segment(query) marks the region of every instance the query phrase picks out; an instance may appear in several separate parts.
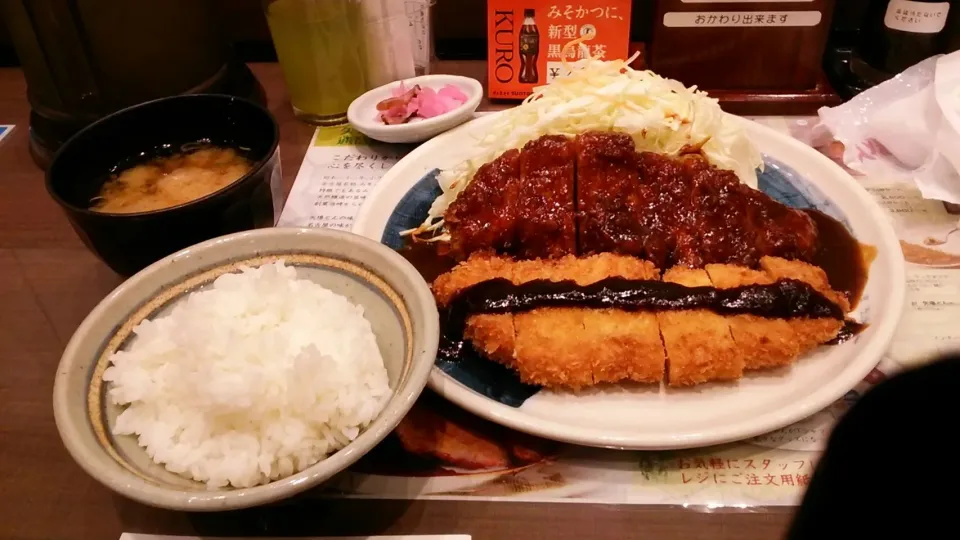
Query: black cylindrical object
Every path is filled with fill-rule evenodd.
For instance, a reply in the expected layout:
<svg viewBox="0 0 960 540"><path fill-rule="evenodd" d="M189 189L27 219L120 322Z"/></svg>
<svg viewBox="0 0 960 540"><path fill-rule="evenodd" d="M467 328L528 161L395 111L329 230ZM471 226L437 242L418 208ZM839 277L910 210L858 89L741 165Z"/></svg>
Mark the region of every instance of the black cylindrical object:
<svg viewBox="0 0 960 540"><path fill-rule="evenodd" d="M122 2L111 0L0 0L0 15L6 23L26 77L31 108L31 150L38 164L45 167L53 153L72 135L95 120L124 107L166 96L194 93L222 93L263 101L262 88L245 65L234 61L230 47L221 36L217 3L210 0L141 0Z"/></svg>
<svg viewBox="0 0 960 540"><path fill-rule="evenodd" d="M925 59L938 54L948 52L950 21L960 15L960 4L954 0L873 0L866 10L855 54L869 69L876 72L875 77L892 76Z"/></svg>

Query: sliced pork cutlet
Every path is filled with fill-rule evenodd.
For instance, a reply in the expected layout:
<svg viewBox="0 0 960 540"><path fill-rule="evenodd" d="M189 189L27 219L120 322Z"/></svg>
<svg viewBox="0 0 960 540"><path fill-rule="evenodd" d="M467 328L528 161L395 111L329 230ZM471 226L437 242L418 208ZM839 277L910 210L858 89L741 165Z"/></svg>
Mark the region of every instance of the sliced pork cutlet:
<svg viewBox="0 0 960 540"><path fill-rule="evenodd" d="M748 314L726 316L732 336L744 359L746 369L759 369L783 366L792 363L800 353L800 338L794 330L790 321L783 319L771 319ZM705 269L714 287L721 289L726 289L749 285L764 285L776 281L766 273L741 266L721 264L708 264Z"/></svg>
<svg viewBox="0 0 960 540"><path fill-rule="evenodd" d="M550 387L580 388L597 384L630 381L653 383L663 380L664 356L655 314L647 312L630 312L614 309L566 308L539 308L515 314L516 346L514 366L525 382ZM516 264L514 279L517 284L539 279L554 281L574 280L578 285L588 285L610 277L621 277L627 279L658 279L658 271L651 263L632 257L605 253L581 258L567 257L554 261L521 261Z"/></svg>
<svg viewBox="0 0 960 540"><path fill-rule="evenodd" d="M508 253L514 249L516 240L517 206L520 172L520 151L510 149L494 160L480 167L467 187L462 191L448 208L444 215L445 227L451 238L447 248L454 257L462 260L475 251L488 251Z"/></svg>
<svg viewBox="0 0 960 540"><path fill-rule="evenodd" d="M632 216L652 234L645 244L643 257L652 261L659 267L683 266L700 269L707 264L737 264L755 268L760 257L767 255L810 261L815 254L818 244L816 225L804 212L783 205L763 193L741 184L733 172L712 167L701 154L688 154L676 158L649 152L642 152L637 155L640 183L648 187L653 196Z"/></svg>
<svg viewBox="0 0 960 540"><path fill-rule="evenodd" d="M523 259L554 258L576 253L576 230L574 217L575 149L573 141L567 137L547 135L526 143L520 155L520 184L518 193L516 223L517 227L517 255Z"/></svg>
<svg viewBox="0 0 960 540"><path fill-rule="evenodd" d="M652 152L642 152L637 154L640 181L649 197L640 204L634 218L650 233L645 243L644 258L652 261L658 268L667 268L679 264L690 267L702 266L699 250L699 237L701 232L692 228L696 202L694 190L691 184L692 178L686 174L683 164L680 160Z"/></svg>
<svg viewBox="0 0 960 540"><path fill-rule="evenodd" d="M435 280L432 286L435 298L440 308L445 308L459 292L481 282L499 278L511 280L513 271L512 261L505 258L483 254L475 254ZM512 367L515 347L514 315L509 313L497 314L477 314L469 317L464 331L464 337L472 342L477 349L490 359Z"/></svg>
<svg viewBox="0 0 960 540"><path fill-rule="evenodd" d="M577 224L579 253L586 254L612 252L645 257L649 242L654 238L643 219L655 194L651 187L641 183L637 155L632 137L623 133L592 131L577 136L575 142L577 153Z"/></svg>
<svg viewBox="0 0 960 540"><path fill-rule="evenodd" d="M604 382L631 380L641 382L659 382L663 376L664 356L655 314L608 309L572 308L540 308L514 314L480 314L468 316L464 336L490 358L515 369L524 382L550 387L578 388ZM462 290L487 279L506 278L517 284L538 280L562 281L571 280L581 285L591 284L609 277L621 277L627 279L658 279L658 271L651 263L636 258L605 253L583 258L568 256L558 259L515 261L494 257L474 256L434 281L434 293L442 309Z"/></svg>
<svg viewBox="0 0 960 540"><path fill-rule="evenodd" d="M741 184L734 172L712 168L701 155L682 156L683 171L693 195L693 210L689 216L691 226L698 234L697 250L701 264L720 263L734 263L754 268L758 262L756 233L747 217L746 208L747 200L740 191ZM690 256L680 255L679 261L690 260Z"/></svg>
<svg viewBox="0 0 960 540"><path fill-rule="evenodd" d="M667 357L667 377L669 386L689 386L709 381L738 379L742 376L745 364L744 357L732 338L730 326L725 317L706 309L666 311L656 313ZM662 281L681 284L688 287L711 286L711 282L705 270L675 266L664 274Z"/></svg>
<svg viewBox="0 0 960 540"><path fill-rule="evenodd" d="M786 279L794 279L808 284L825 296L829 300L837 304L844 313L848 313L850 309L849 301L843 293L834 290L830 287L827 275L821 268L800 261L783 259L776 257L763 257L760 261L760 268L773 280ZM844 321L831 318L798 318L788 320L791 326L797 335L801 354L817 347L834 339L843 327Z"/></svg>
<svg viewBox="0 0 960 540"><path fill-rule="evenodd" d="M773 199L764 193L741 184L738 189L743 195L747 219L755 232L755 245L757 253L761 256L769 256L810 262L816 254L819 244L818 230L814 221L807 213L787 206Z"/></svg>

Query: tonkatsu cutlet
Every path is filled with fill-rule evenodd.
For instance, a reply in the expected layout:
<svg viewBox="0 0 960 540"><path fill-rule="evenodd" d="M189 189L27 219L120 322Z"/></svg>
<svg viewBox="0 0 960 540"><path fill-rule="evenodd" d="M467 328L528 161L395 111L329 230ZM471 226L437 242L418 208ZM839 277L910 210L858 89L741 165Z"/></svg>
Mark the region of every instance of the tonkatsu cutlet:
<svg viewBox="0 0 960 540"><path fill-rule="evenodd" d="M653 313L629 312L617 309L587 309L573 307L569 308L541 308L514 314L516 345L512 367L517 370L524 382L551 387L579 388L597 384L624 381L655 383L663 379L663 348L657 326L656 317ZM554 261L519 261L514 266L513 281L518 284L536 280L562 281L570 280L579 285L587 285L612 277L640 280L658 280L660 274L650 262L606 253L583 258L567 257Z"/></svg>
<svg viewBox="0 0 960 540"><path fill-rule="evenodd" d="M792 261L775 257L764 257L759 263L765 273L773 279L794 279L807 283L830 300L837 304L844 313L851 311L849 301L844 294L833 290L825 273L821 268L798 261ZM796 319L789 322L796 333L801 351L805 352L835 338L843 325L843 321L827 318L816 318L812 319Z"/></svg>
<svg viewBox="0 0 960 540"><path fill-rule="evenodd" d="M652 198L649 187L641 183L639 178L638 157L632 137L624 133L606 132L589 132L577 136L575 140L577 152L577 212L578 240L581 252L588 253L616 252L645 258L656 263L666 259L666 247L659 235L653 235L643 222L643 204Z"/></svg>
<svg viewBox="0 0 960 540"><path fill-rule="evenodd" d="M789 364L801 353L801 343L792 326L801 322L781 319L770 319L748 314L740 314L726 317L731 335L740 353L743 357L745 370L777 367ZM772 283L776 280L764 272L734 265L708 264L705 269L713 286L719 289L728 289L744 285L765 284Z"/></svg>
<svg viewBox="0 0 960 540"><path fill-rule="evenodd" d="M524 383L577 388L604 382L631 380L642 382L659 382L663 375L663 351L654 313L631 313L616 309L589 310L577 308L541 308L517 314L479 314L468 317L464 336L489 358L516 369ZM461 291L479 282L502 277L518 284L541 279L555 281L572 280L581 285L591 284L609 277L623 277L629 279L658 279L658 271L647 261L610 254L602 254L585 258L565 257L557 260L511 261L496 257L474 256L435 281L432 287L441 310Z"/></svg>
<svg viewBox="0 0 960 540"><path fill-rule="evenodd" d="M438 306L442 308L446 307L457 293L476 284L498 278L513 280L514 267L509 259L480 254L475 254L448 272L439 276L434 282L432 287ZM513 360L515 345L514 315L509 313L503 314L476 314L469 317L463 336L472 342L477 349L491 359L510 366Z"/></svg>
<svg viewBox="0 0 960 540"><path fill-rule="evenodd" d="M516 208L518 196L520 172L520 150L509 150L494 160L480 167L471 183L457 198L445 214L445 226L451 237L450 244L444 247L452 254L460 258L475 251L489 250L505 253L512 253L515 244L516 228Z"/></svg>
<svg viewBox="0 0 960 540"><path fill-rule="evenodd" d="M520 258L530 259L539 258L553 258L576 253L576 235L574 211L575 153L572 140L562 136L545 136L525 144L520 156L520 184L516 208L517 254Z"/></svg>
<svg viewBox="0 0 960 540"><path fill-rule="evenodd" d="M744 358L737 349L730 332L730 326L725 317L706 309L692 309L694 310L663 311L656 314L667 357L668 383L672 386L689 386L715 380L735 380L741 378L744 370ZM705 270L677 266L667 270L662 281L680 284L689 287L711 286Z"/></svg>
<svg viewBox="0 0 960 540"><path fill-rule="evenodd" d="M689 386L706 382L739 379L746 370L788 365L807 350L836 338L844 323L839 317L798 317L780 319L748 314L721 314L708 308L678 306L629 311L612 307L536 307L511 313L467 313L464 335L484 355L515 370L522 381L547 387L576 389L602 383L626 381L653 383L666 379L670 386ZM476 284L500 278L516 284L571 281L581 287L612 278L657 283L660 273L650 262L629 256L606 253L580 258L569 256L557 259L519 261L493 255L474 255L434 281L433 290L441 311L455 303L458 295ZM666 270L661 281L701 289L729 289L743 286L774 284L780 280L794 280L806 283L844 314L851 308L844 295L831 289L823 270L806 263L765 256L759 261L761 271L732 265L712 264L701 270L678 266ZM658 294L656 289L642 294Z"/></svg>
<svg viewBox="0 0 960 540"><path fill-rule="evenodd" d="M586 132L573 139L557 135L545 136L527 143L519 154L504 154L480 170L446 212L451 251L461 260L473 252L484 251L513 255L523 259L555 258L570 254L586 255L607 252L638 256L664 269L677 265L700 269L707 264L735 264L754 268L764 255L811 262L819 244L816 225L806 213L786 206L740 183L734 172L711 167L699 153L673 157L647 152L637 153L630 135L612 132Z"/></svg>

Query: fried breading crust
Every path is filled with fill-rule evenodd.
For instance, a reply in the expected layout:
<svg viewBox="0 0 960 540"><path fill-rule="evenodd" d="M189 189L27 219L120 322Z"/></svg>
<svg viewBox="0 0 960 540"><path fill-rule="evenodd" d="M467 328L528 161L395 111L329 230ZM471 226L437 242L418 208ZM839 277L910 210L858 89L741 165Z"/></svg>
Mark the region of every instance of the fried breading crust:
<svg viewBox="0 0 960 540"><path fill-rule="evenodd" d="M705 309L690 310L661 312L656 314L667 355L668 383L672 386L689 386L713 380L735 380L743 375L744 359L733 340L726 317ZM711 283L705 270L675 267L664 273L663 281L681 284L689 287L710 286Z"/></svg>
<svg viewBox="0 0 960 540"><path fill-rule="evenodd" d="M540 308L515 314L479 314L468 317L464 336L489 357L516 370L523 382L545 386L576 389L598 384L625 381L655 383L666 379L670 386L688 386L710 381L739 379L745 370L789 365L801 354L836 337L843 323L834 319L769 319L751 315L724 316L705 309L657 312L631 312L614 309L564 308ZM442 309L463 289L487 280L501 278L520 284L536 280L572 280L583 286L611 277L642 280L659 278L659 271L649 262L629 256L605 253L587 257L516 261L491 255L475 255L435 281L433 291ZM703 269L673 267L664 274L663 280L690 286L713 286L720 288L772 283L785 277L806 282L846 310L850 306L843 295L831 289L822 270L805 263L764 256L760 271L731 265L708 265Z"/></svg>

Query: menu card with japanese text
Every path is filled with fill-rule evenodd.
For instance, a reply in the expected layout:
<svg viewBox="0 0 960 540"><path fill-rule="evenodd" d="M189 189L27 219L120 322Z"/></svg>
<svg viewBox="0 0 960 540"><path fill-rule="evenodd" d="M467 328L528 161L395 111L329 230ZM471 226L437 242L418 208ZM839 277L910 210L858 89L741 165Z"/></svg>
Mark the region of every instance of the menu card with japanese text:
<svg viewBox="0 0 960 540"><path fill-rule="evenodd" d="M372 141L348 126L318 128L307 151L285 206L276 226L325 227L349 231L355 216L370 190L377 184L382 177L412 147L401 145L387 145Z"/></svg>

